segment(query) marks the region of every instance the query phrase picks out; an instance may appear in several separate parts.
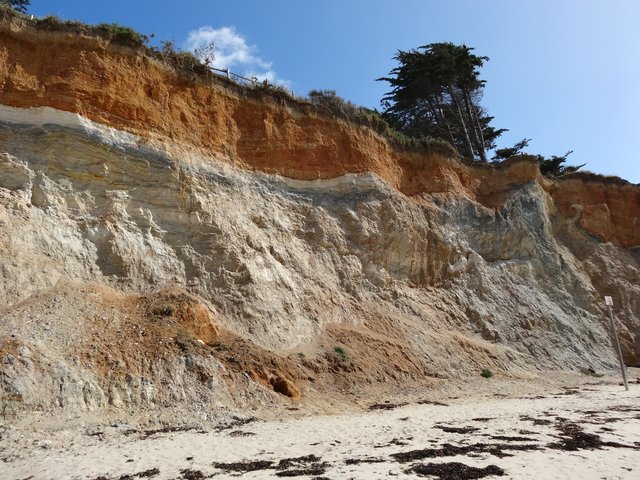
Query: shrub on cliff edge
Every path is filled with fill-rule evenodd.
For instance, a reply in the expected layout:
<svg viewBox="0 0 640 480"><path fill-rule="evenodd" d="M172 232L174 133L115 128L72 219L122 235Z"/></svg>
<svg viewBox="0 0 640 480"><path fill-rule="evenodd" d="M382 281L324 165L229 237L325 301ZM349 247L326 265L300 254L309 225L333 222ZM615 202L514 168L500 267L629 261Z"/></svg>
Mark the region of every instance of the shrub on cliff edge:
<svg viewBox="0 0 640 480"><path fill-rule="evenodd" d="M153 47L148 47L147 51L160 60L170 65L180 74L191 79L195 77L206 77L210 76L209 68L195 55L189 51L184 51L176 48L174 41L163 41L160 49Z"/></svg>
<svg viewBox="0 0 640 480"><path fill-rule="evenodd" d="M444 139L429 137L413 137L391 126L377 110L359 106L337 95L335 90L311 90L308 95L309 102L335 117L345 119L350 122L367 126L384 136L394 145L405 148L435 151L458 158L458 153L451 143Z"/></svg>
<svg viewBox="0 0 640 480"><path fill-rule="evenodd" d="M495 165L515 157L527 158L535 160L538 164L541 174L549 177L560 176L569 173L575 172L585 166L586 164L577 165L573 166L565 164L569 155L574 151L569 151L561 156L554 155L550 157L546 157L542 155L535 155L524 153L522 150L528 146L530 140L526 138L510 147L496 150L492 161Z"/></svg>
<svg viewBox="0 0 640 480"><path fill-rule="evenodd" d="M109 24L105 23L101 23L96 26L96 30L105 32L109 34L112 40L113 40L117 43L123 44L132 47L137 48L145 46L148 43L149 39L146 35L140 33L131 28L114 23Z"/></svg>
<svg viewBox="0 0 640 480"><path fill-rule="evenodd" d="M131 28L114 23L108 24L90 25L76 20L64 20L54 15L42 18L30 19L9 6L8 1L0 0L1 19L9 21L13 18L20 18L39 30L69 33L88 36L98 36L114 44L126 46L145 53L170 66L187 81L197 80L221 84L228 88L236 88L245 93L260 97L264 96L285 106L303 108L310 104L334 118L340 118L356 125L360 125L370 128L387 139L393 146L411 150L441 153L448 156L459 157L458 151L447 141L439 138L426 137L422 138L412 137L392 128L377 110L359 106L338 96L334 90L312 90L306 100L298 98L283 86L261 81L251 86L244 86L214 74L210 70L206 60L200 58L192 52L178 49L173 42L164 41L159 48L148 45L149 37Z"/></svg>

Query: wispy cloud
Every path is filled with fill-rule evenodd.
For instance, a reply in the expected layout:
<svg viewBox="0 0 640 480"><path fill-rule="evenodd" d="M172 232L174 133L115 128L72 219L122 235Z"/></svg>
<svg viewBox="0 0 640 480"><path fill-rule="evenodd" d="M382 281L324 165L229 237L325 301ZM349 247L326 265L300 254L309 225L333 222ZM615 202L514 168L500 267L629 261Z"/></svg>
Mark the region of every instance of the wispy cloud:
<svg viewBox="0 0 640 480"><path fill-rule="evenodd" d="M210 26L204 26L190 32L185 43L185 48L192 51L214 42L215 50L215 57L212 63L213 67L221 69L229 68L234 72L249 77L256 77L259 81L266 80L271 83L289 86L289 82L278 78L277 74L272 68L272 63L265 60L259 56L257 47L249 44L244 36L236 31L234 27L222 27L216 29Z"/></svg>

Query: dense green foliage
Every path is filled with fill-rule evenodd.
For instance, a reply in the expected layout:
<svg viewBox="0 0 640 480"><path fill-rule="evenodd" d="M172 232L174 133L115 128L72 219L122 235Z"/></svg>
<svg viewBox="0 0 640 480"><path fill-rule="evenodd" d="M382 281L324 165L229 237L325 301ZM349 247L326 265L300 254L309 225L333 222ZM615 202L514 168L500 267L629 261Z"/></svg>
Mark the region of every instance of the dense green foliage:
<svg viewBox="0 0 640 480"><path fill-rule="evenodd" d="M480 69L489 58L475 55L470 47L448 43L433 43L408 51L398 51L395 57L399 65L390 72L389 76L378 79L389 83L392 88L382 99L383 115L392 128L408 139L430 137L449 142L466 158L487 162L486 151L495 149L497 138L507 130L494 128L490 124L493 119L480 103L485 81L480 79ZM532 155L540 164L541 173L545 175L559 175L575 171L584 166L564 166L570 151L564 155L547 158L540 155ZM531 139L525 138L511 147L495 150L492 160L498 162L523 154Z"/></svg>
<svg viewBox="0 0 640 480"><path fill-rule="evenodd" d="M582 168L585 164L574 166L570 166L562 165L566 162L567 158L574 151L569 151L561 156L551 156L550 158L546 158L540 155L537 155L540 167L540 170L543 175L554 176L562 175L568 173L574 172Z"/></svg>
<svg viewBox="0 0 640 480"><path fill-rule="evenodd" d="M505 130L498 130L489 125L492 119L480 104L484 83L479 77L479 70L488 58L474 55L471 48L450 43L434 43L408 51L398 51L395 58L400 64L390 72L390 76L377 79L388 82L393 89L383 97L384 115L391 125L407 135L414 137L432 137L450 141L465 157L487 161L486 151L495 148L495 141Z"/></svg>
<svg viewBox="0 0 640 480"><path fill-rule="evenodd" d="M512 157L523 153L523 149L528 146L531 139L527 139L525 138L511 147L499 149L496 149L494 156L492 159L494 161L499 161L506 160Z"/></svg>
<svg viewBox="0 0 640 480"><path fill-rule="evenodd" d="M21 13L25 13L27 9L27 8L30 4L30 0L0 0L0 5L5 5L10 7Z"/></svg>
<svg viewBox="0 0 640 480"><path fill-rule="evenodd" d="M577 171L585 165L571 166L564 165L572 151L568 151L563 156L552 156L548 158L541 155L525 155L530 158L533 157L538 161L540 170L543 175L552 176L556 176ZM529 145L530 139L525 138L511 147L495 150L495 154L492 160L496 162L507 160L512 157L523 155L523 150Z"/></svg>

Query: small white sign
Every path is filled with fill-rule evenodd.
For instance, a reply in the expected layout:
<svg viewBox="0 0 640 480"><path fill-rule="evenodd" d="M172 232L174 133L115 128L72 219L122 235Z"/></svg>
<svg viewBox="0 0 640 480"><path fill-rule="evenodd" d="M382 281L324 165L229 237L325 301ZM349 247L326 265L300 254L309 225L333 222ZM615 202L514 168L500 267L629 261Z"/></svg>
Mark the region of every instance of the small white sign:
<svg viewBox="0 0 640 480"><path fill-rule="evenodd" d="M608 306L613 306L613 300L611 296L606 296L604 297L605 301L605 304Z"/></svg>

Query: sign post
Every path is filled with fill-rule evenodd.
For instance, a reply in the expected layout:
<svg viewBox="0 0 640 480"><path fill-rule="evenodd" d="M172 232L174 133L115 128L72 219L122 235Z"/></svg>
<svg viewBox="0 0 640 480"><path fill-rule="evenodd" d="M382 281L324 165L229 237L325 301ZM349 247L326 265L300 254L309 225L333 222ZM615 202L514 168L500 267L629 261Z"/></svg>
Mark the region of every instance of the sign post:
<svg viewBox="0 0 640 480"><path fill-rule="evenodd" d="M621 348L616 329L612 311L613 301L611 296L604 296L605 302L608 309L609 316L612 334L613 339L617 348L617 352L621 370L624 384L626 390L629 390L623 358Z"/></svg>

